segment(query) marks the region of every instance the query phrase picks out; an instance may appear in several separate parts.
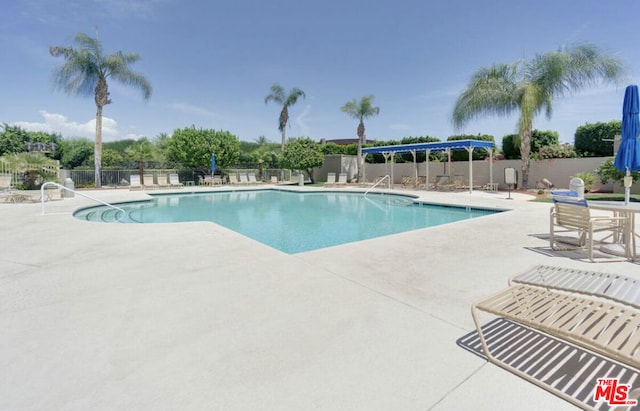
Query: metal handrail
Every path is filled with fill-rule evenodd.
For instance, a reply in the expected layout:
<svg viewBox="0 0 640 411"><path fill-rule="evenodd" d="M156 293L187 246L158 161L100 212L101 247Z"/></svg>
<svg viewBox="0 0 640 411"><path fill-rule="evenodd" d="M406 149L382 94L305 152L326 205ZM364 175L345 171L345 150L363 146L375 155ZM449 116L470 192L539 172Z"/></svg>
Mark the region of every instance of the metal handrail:
<svg viewBox="0 0 640 411"><path fill-rule="evenodd" d="M41 187L41 201L42 215L45 215L45 201L44 190L47 185L52 185L79 195L89 199L97 202L108 207L115 209L123 213L123 216L126 215L126 211L123 209L91 196L82 193L54 182L45 182Z"/></svg>
<svg viewBox="0 0 640 411"><path fill-rule="evenodd" d="M384 176L377 182L371 187L367 190L365 191L364 195L366 198L366 196L369 192L383 181L388 178L390 183L390 174L389 176L388 174Z"/></svg>

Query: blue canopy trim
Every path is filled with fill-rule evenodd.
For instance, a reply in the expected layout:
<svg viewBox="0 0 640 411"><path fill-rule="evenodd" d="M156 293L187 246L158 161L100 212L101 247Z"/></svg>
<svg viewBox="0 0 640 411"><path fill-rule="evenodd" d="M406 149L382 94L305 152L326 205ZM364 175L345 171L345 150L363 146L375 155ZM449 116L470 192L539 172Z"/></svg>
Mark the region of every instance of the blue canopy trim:
<svg viewBox="0 0 640 411"><path fill-rule="evenodd" d="M494 143L489 141L475 140L454 140L454 141L423 143L405 144L373 147L362 148L362 154L389 153L401 153L415 151L424 151L429 150L433 152L450 150L454 151L461 150L466 150L469 148L494 148Z"/></svg>

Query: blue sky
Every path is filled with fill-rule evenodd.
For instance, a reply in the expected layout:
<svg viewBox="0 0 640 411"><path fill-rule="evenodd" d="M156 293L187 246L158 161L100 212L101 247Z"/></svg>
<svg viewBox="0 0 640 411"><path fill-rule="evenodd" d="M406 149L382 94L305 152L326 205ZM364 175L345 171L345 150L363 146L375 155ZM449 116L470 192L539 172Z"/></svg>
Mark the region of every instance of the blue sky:
<svg viewBox="0 0 640 411"><path fill-rule="evenodd" d="M476 69L496 63L508 63L576 43L591 42L619 56L628 65L628 79L619 85L600 85L554 101L552 120L542 115L535 120L533 128L559 131L561 141L572 143L575 129L582 124L620 119L625 85L640 82L640 2L634 0L610 2L587 0L490 1L360 0L235 0L231 1L151 0L20 0L4 5L0 23L1 83L0 123L18 124L26 129L60 133L65 137L94 137L95 106L92 97L71 96L52 88L52 70L63 62L49 55L49 46L70 45L76 32L94 35L97 27L105 52L137 52L143 58L132 67L150 80L154 94L145 102L139 91L110 83L112 103L104 108L104 141L145 136L151 138L188 126L230 131L244 141L255 141L260 135L279 143L278 118L280 107L263 101L275 81L288 89L295 86L305 91L307 97L291 108L287 136L308 136L316 140L355 137L357 122L339 110L345 102L372 94L381 114L365 122L367 138L381 140L430 135L444 140L454 134L493 134L500 145L503 135L516 132L516 117L483 117L456 131L451 124L451 113L456 99Z"/></svg>

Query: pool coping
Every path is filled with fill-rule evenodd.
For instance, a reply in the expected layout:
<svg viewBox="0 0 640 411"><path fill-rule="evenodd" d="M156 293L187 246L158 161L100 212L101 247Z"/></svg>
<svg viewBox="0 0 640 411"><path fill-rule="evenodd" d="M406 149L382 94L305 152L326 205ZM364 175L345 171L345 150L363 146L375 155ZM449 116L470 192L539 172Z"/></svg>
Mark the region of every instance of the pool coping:
<svg viewBox="0 0 640 411"><path fill-rule="evenodd" d="M429 202L507 208L512 212L456 223L292 255L279 252L223 228L196 223L164 224L90 224L72 218L73 211L91 201L78 197L47 203L46 215L40 213L40 204L0 204L0 229L7 240L0 255L0 326L5 331L0 346L0 360L8 383L0 386L0 408L17 409L212 409L400 409L415 410L575 409L569 404L459 348L454 341L475 328L469 311L472 303L505 287L509 277L535 264L545 264L618 273L639 278L638 264L619 262L598 266L573 258L572 254L544 253L549 242L540 236L548 232L549 204L528 202L528 197L513 192L514 201L505 201L506 193L447 193L402 191ZM148 199L148 193L117 190L90 192L106 201Z"/></svg>

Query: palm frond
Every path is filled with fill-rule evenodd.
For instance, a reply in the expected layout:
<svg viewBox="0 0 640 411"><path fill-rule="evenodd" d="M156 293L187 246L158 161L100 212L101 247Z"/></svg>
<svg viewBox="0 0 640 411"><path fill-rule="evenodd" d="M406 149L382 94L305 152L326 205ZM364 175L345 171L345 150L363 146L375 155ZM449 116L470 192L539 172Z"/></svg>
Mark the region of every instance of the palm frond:
<svg viewBox="0 0 640 411"><path fill-rule="evenodd" d="M350 116L354 118L362 120L373 116L379 114L381 108L373 106L374 95L372 95L361 97L360 103L355 99L349 102L345 103L341 110L346 113Z"/></svg>
<svg viewBox="0 0 640 411"><path fill-rule="evenodd" d="M454 127L461 127L471 120L483 114L509 115L518 108L520 93L518 86L520 77L519 68L520 62L510 64L499 64L486 68L479 69L472 77L469 84L456 101L453 114Z"/></svg>
<svg viewBox="0 0 640 411"><path fill-rule="evenodd" d="M306 94L300 89L296 87L293 87L287 96L284 102L284 105L288 106L288 107L293 105L297 102L298 98L302 97L303 99L306 98Z"/></svg>
<svg viewBox="0 0 640 411"><path fill-rule="evenodd" d="M528 75L529 81L537 83L541 88L546 90L553 97L560 97L577 92L600 81L607 82L616 82L622 79L625 71L624 64L616 57L593 45L587 44L582 44L565 49L538 55L528 63Z"/></svg>
<svg viewBox="0 0 640 411"><path fill-rule="evenodd" d="M277 83L274 83L271 87L271 93L265 97L265 104L272 100L277 103L280 104L284 104L285 100L286 100L285 96L285 92L283 87Z"/></svg>
<svg viewBox="0 0 640 411"><path fill-rule="evenodd" d="M96 84L100 78L106 79L110 77L126 85L139 88L142 92L145 99L150 97L152 90L150 83L144 76L131 70L130 65L140 59L139 55L135 53L126 53L119 51L111 55L103 56L102 47L97 38L93 38L83 33L78 33L75 37L77 48L70 47L56 46L50 48L50 54L55 57L63 57L65 61L61 66L54 70L54 85L68 93L83 95L91 95L95 93Z"/></svg>

